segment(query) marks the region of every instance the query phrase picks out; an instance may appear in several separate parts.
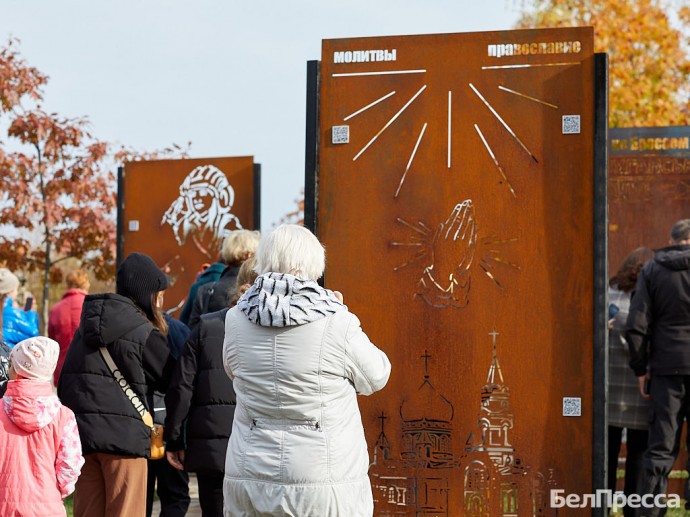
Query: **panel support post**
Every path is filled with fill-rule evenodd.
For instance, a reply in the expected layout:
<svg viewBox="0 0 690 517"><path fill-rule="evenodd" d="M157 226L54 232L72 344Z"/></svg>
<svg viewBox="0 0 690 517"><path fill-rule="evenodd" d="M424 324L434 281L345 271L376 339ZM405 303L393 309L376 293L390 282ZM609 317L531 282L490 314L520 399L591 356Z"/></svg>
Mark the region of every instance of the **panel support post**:
<svg viewBox="0 0 690 517"><path fill-rule="evenodd" d="M306 127L305 172L305 193L304 224L318 237L317 226L318 192L318 173L319 159L318 155L319 141L319 96L320 74L320 61L307 61L307 68Z"/></svg>
<svg viewBox="0 0 690 517"><path fill-rule="evenodd" d="M604 53L597 53L594 57L594 103L595 107L594 120L594 230L594 270L593 359L593 463L593 491L607 488L608 438L607 418L608 337L607 317L608 297L608 258L607 254L608 208L607 194L608 136L608 56ZM594 508L593 515L603 517L608 514L608 508Z"/></svg>
<svg viewBox="0 0 690 517"><path fill-rule="evenodd" d="M261 164L257 163L253 163L253 217L254 221L253 229L257 230L261 230Z"/></svg>
<svg viewBox="0 0 690 517"><path fill-rule="evenodd" d="M123 255L124 251L124 179L125 173L124 166L119 166L117 172L117 218L116 241L116 268L118 268L124 259Z"/></svg>

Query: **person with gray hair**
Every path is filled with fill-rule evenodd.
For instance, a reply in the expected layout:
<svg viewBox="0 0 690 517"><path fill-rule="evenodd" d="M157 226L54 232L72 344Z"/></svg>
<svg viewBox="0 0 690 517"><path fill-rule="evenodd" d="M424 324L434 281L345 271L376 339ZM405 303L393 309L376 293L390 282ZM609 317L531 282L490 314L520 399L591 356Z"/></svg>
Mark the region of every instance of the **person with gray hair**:
<svg viewBox="0 0 690 517"><path fill-rule="evenodd" d="M237 405L226 458L224 484L224 515L236 517L261 515L315 517L338 515L353 517L370 517L373 513L373 498L368 473L369 458L356 395L369 395L383 388L388 381L391 365L385 353L376 347L362 330L358 318L344 305L342 294L322 287L317 283L325 269L325 251L318 239L306 228L296 225L281 225L260 241L256 256L258 278L226 315L223 354L224 368L234 384Z"/></svg>
<svg viewBox="0 0 690 517"><path fill-rule="evenodd" d="M690 418L690 219L682 219L673 225L670 236L670 245L656 251L653 259L646 263L639 274L632 297L626 325L626 336L631 356L630 365L638 379L640 392L644 398L650 400L649 439L643 462L645 474L642 493L659 495L666 493L668 475L679 451L682 424L685 418ZM665 515L665 506L643 512L648 516ZM685 499L690 501L690 487L686 481Z"/></svg>

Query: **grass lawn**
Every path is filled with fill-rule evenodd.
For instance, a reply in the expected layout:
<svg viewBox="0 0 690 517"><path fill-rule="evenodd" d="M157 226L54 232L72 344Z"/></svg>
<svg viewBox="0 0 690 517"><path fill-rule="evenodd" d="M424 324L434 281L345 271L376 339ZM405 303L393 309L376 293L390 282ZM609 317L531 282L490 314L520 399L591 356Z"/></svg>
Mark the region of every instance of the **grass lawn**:
<svg viewBox="0 0 690 517"><path fill-rule="evenodd" d="M681 499L681 508L676 508L668 509L665 517L690 517L690 511L684 510L684 505L685 501ZM616 517L622 517L623 515L622 511L618 512L611 512L610 515L611 517L615 516Z"/></svg>
<svg viewBox="0 0 690 517"><path fill-rule="evenodd" d="M668 517L690 517L690 510L684 510L685 503L685 499L681 499L681 504L680 508L668 508L666 515ZM686 479L688 478L688 473L685 471L677 471L673 470L669 476L669 479L673 478ZM617 470L617 478L620 479L624 477L625 473L623 469ZM621 517L623 516L622 510L610 513L610 516Z"/></svg>
<svg viewBox="0 0 690 517"><path fill-rule="evenodd" d="M666 514L669 517L681 517L690 516L690 511L684 510L682 506L681 508L675 509L669 509Z"/></svg>

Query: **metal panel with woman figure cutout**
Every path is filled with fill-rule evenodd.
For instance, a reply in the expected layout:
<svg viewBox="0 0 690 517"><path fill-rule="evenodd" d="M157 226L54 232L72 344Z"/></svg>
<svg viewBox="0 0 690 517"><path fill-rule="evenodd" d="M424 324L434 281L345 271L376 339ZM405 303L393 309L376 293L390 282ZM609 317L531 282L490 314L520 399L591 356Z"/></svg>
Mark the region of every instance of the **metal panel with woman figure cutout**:
<svg viewBox="0 0 690 517"><path fill-rule="evenodd" d="M118 218L118 262L133 251L147 253L171 277L172 283L165 296L165 308L173 312L181 307L203 264L217 263L223 238L231 231L237 229L258 229L260 208L260 166L250 157L140 161L127 163L119 173Z"/></svg>

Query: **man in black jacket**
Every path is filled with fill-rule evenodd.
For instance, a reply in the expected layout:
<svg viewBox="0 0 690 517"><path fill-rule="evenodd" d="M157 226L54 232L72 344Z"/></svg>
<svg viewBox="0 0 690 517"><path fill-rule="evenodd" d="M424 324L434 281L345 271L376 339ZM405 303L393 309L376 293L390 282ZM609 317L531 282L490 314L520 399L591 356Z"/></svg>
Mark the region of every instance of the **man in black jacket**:
<svg viewBox="0 0 690 517"><path fill-rule="evenodd" d="M626 335L631 355L630 365L638 377L641 395L651 401L648 449L645 454L644 463L646 479L644 493L658 495L666 493L668 475L679 451L681 429L684 419L690 416L690 219L683 219L674 224L671 230L671 245L657 251L654 258L643 267L633 294L628 318ZM665 508L641 509L644 516L665 515ZM690 496L690 492L686 483L686 501Z"/></svg>

